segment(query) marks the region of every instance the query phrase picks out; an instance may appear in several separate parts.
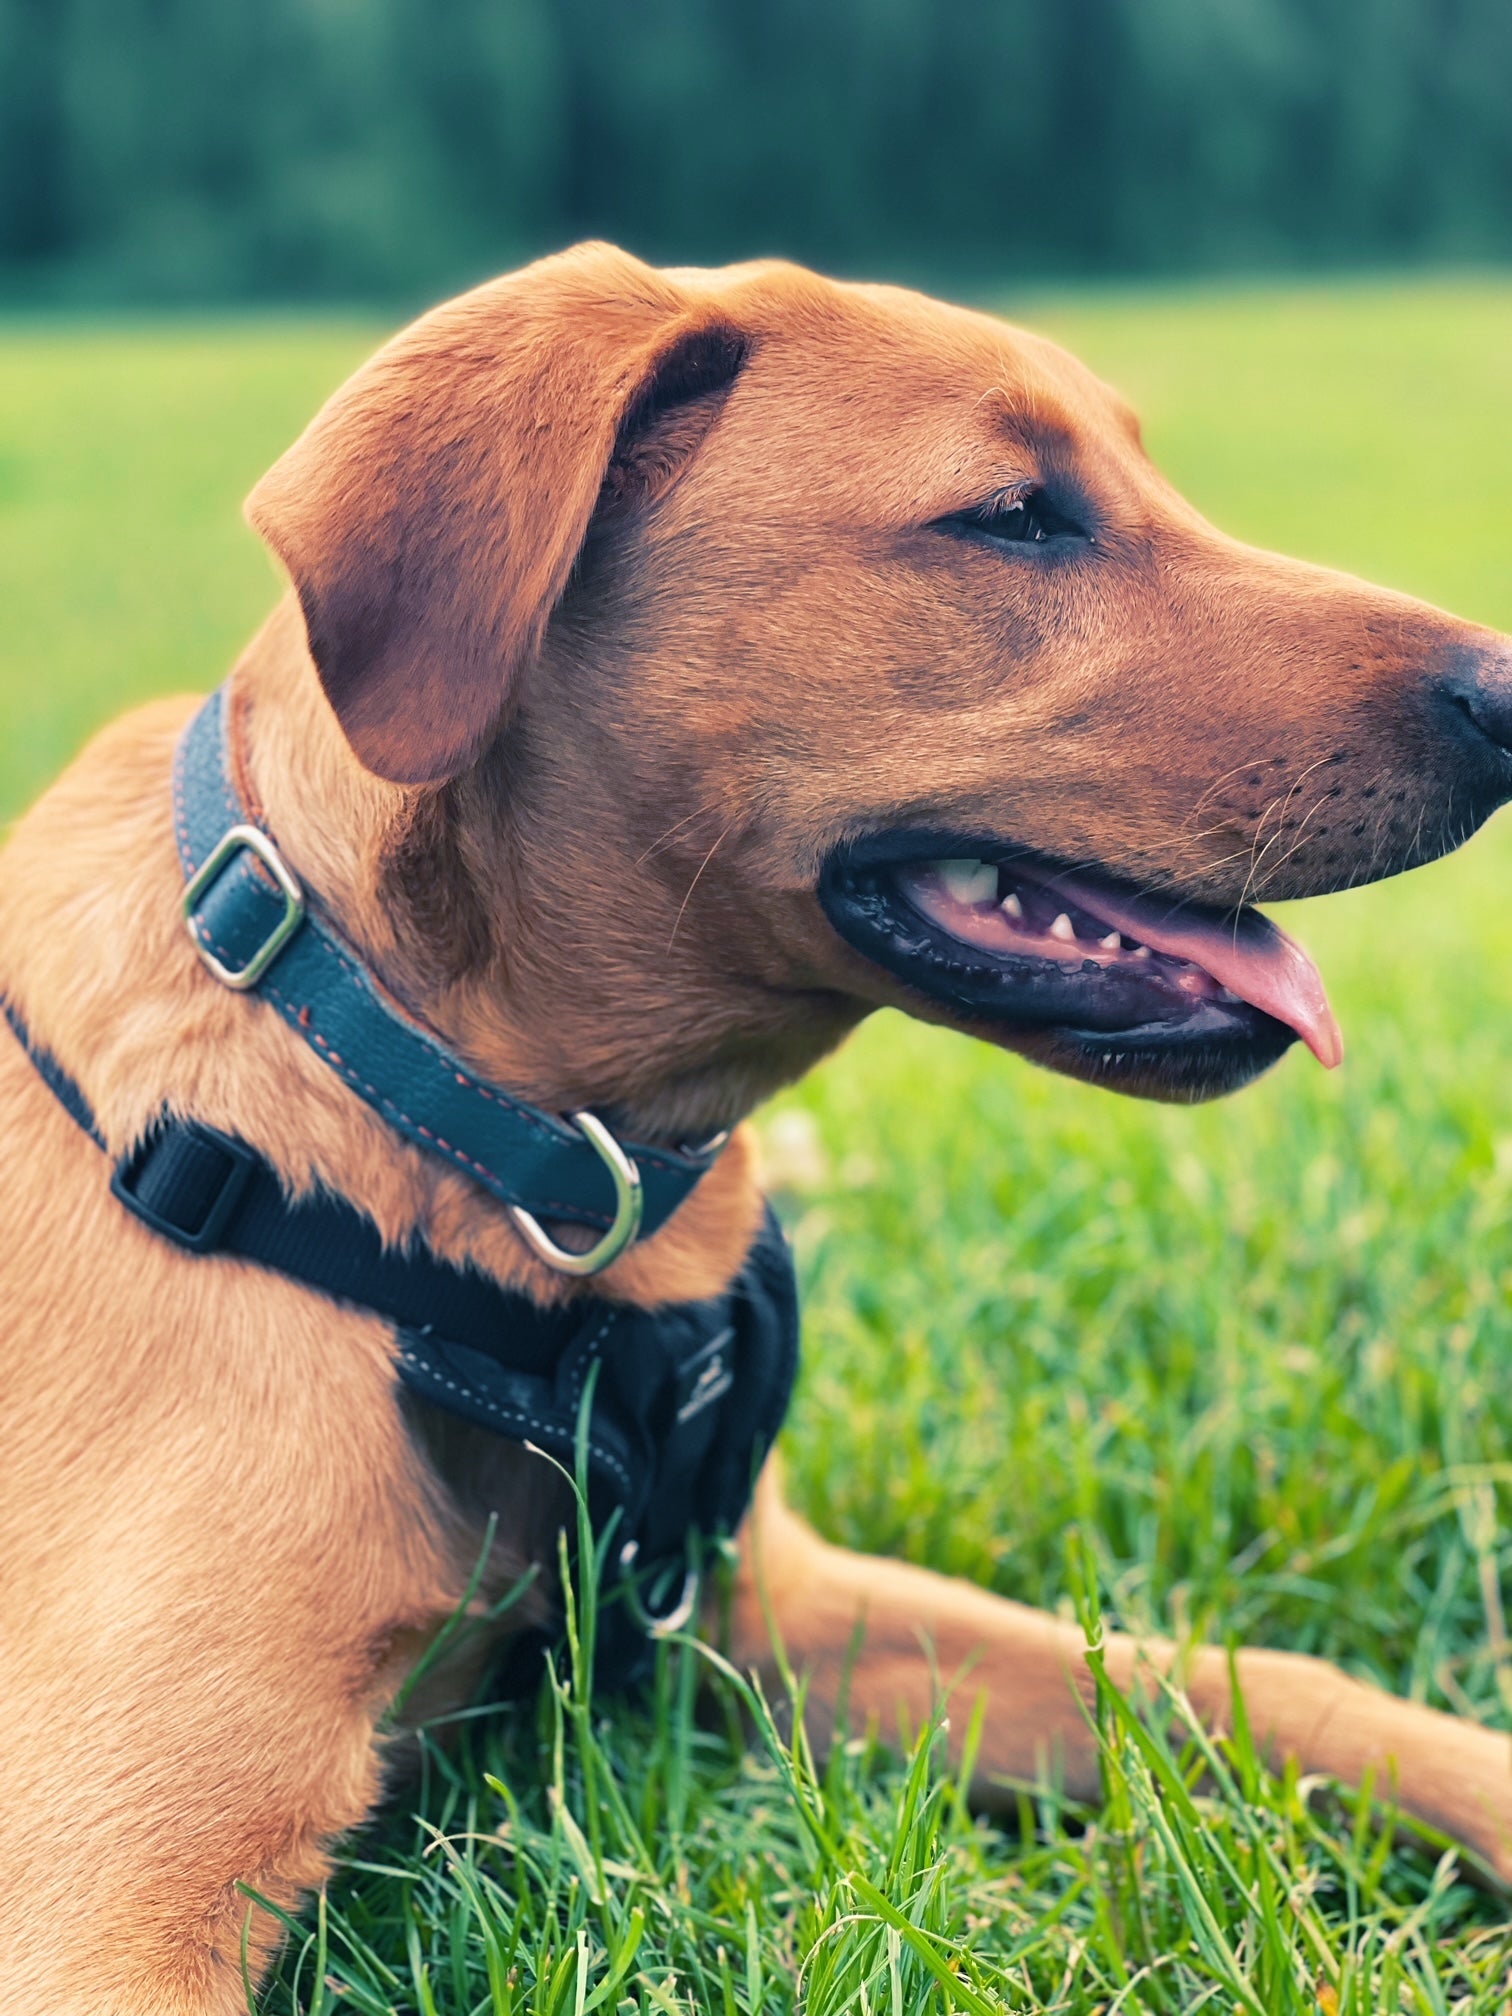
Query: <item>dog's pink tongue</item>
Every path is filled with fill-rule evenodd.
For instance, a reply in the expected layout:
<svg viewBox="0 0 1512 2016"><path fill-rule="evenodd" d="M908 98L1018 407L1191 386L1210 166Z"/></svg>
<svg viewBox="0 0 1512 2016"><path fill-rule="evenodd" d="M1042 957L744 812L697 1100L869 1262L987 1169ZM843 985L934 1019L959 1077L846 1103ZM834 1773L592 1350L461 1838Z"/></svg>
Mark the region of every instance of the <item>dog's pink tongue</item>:
<svg viewBox="0 0 1512 2016"><path fill-rule="evenodd" d="M1328 1001L1320 973L1303 948L1259 912L1245 911L1238 922L1189 916L1154 901L1111 895L1098 889L1094 909L1124 934L1168 955L1194 962L1248 1003L1294 1029L1326 1069L1341 1064L1344 1052L1342 1033ZM1047 886L1085 906L1088 897L1072 883L1047 877Z"/></svg>

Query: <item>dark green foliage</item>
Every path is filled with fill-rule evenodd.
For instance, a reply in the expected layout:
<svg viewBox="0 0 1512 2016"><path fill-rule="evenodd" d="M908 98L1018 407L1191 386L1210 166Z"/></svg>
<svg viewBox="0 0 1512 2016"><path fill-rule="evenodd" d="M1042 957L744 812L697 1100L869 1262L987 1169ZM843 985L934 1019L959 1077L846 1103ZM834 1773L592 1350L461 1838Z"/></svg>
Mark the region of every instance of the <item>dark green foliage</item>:
<svg viewBox="0 0 1512 2016"><path fill-rule="evenodd" d="M0 288L17 298L421 297L584 235L609 235L652 257L717 261L775 250L841 269L991 277L1004 274L1506 255L1512 245L1512 12L1502 0L760 0L107 0L0 0Z"/></svg>

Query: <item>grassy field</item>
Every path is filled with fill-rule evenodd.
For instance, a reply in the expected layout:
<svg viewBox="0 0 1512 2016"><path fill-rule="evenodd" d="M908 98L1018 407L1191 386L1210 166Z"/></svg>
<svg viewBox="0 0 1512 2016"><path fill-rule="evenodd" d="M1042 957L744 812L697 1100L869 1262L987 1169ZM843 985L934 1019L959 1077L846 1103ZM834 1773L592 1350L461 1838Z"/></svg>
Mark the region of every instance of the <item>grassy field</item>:
<svg viewBox="0 0 1512 2016"><path fill-rule="evenodd" d="M1321 1651L1392 1688L1512 1728L1512 1667L1502 1603L1512 1471L1512 904L1512 828L1500 821L1457 860L1288 915L1319 956L1352 1047L1331 1078L1298 1053L1231 1103L1191 1112L1145 1108L1067 1085L967 1043L882 1017L765 1120L806 1282L806 1373L785 1443L794 1493L832 1537L914 1558L1053 1608L1092 1600L1123 1623ZM298 1929L265 2011L947 2011L1502 2012L1512 1964L1506 1905L1437 1845L1385 1831L1325 1786L1269 1779L1242 1749L1212 1761L1108 1714L1108 1805L1089 1817L1032 1797L1009 1833L972 1820L925 1736L909 1763L859 1738L816 1774L800 1749L739 1739L730 1687L694 1714L695 1654L671 1654L649 1711L546 1695L535 1711L477 1717L453 1747L426 1746L423 1798L354 1843L325 1903ZM273 323L0 330L0 813L14 812L97 723L150 691L212 684L273 594L273 575L236 513L253 478L373 338L369 328ZM1233 532L1360 571L1512 630L1512 283L1470 282L1064 298L1014 310L1072 344L1141 403L1153 452L1204 509Z"/></svg>

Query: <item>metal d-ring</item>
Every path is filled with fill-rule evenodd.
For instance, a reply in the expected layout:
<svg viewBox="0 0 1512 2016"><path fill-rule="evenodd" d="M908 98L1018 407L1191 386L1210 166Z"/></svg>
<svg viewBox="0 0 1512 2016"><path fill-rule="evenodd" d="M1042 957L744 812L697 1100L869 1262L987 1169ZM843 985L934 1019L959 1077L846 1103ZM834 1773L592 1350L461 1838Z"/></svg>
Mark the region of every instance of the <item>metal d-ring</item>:
<svg viewBox="0 0 1512 2016"><path fill-rule="evenodd" d="M535 1216L521 1205L507 1207L519 1232L536 1256L557 1272L579 1278L596 1274L613 1262L637 1236L644 1212L644 1193L639 1170L606 1126L591 1111L579 1110L568 1115L572 1123L600 1156L612 1179L615 1195L615 1217L604 1237L583 1253L561 1247L546 1233Z"/></svg>
<svg viewBox="0 0 1512 2016"><path fill-rule="evenodd" d="M619 1562L625 1603L637 1627L653 1639L672 1636L686 1628L693 1618L697 1607L701 1578L691 1539L689 1546L689 1563L681 1591L676 1602L664 1612L654 1613L647 1608L634 1579L639 1543L631 1539L620 1549Z"/></svg>

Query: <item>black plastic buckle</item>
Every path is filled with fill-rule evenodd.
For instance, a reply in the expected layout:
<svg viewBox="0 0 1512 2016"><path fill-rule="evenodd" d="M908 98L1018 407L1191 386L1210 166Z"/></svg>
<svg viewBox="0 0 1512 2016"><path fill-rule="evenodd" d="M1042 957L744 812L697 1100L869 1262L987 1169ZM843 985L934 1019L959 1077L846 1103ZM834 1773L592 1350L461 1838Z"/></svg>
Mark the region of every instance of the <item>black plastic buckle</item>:
<svg viewBox="0 0 1512 2016"><path fill-rule="evenodd" d="M215 1249L261 1158L246 1144L198 1120L166 1119L115 1165L110 1187L113 1195L150 1229L189 1251L204 1253ZM181 1159L205 1149L220 1157L221 1167L218 1171L201 1156L197 1167L176 1172L194 1207L193 1222L187 1223L146 1202L140 1192L143 1179L158 1156L168 1154ZM205 1174L217 1179L207 1202L202 1198ZM187 1194L174 1202L191 1202Z"/></svg>

